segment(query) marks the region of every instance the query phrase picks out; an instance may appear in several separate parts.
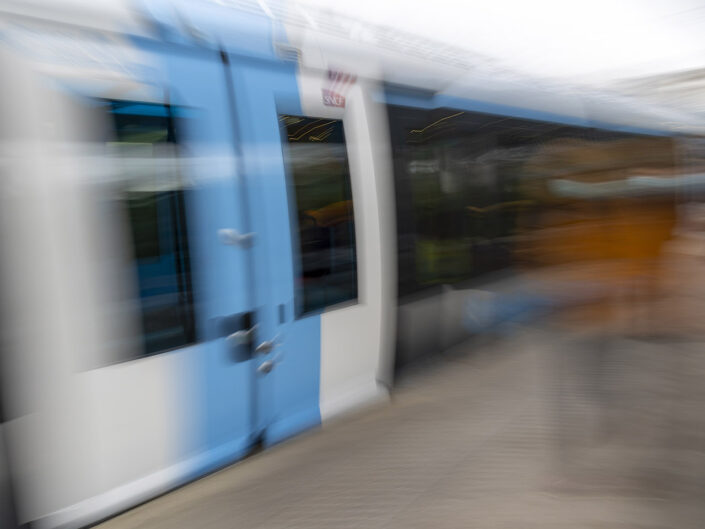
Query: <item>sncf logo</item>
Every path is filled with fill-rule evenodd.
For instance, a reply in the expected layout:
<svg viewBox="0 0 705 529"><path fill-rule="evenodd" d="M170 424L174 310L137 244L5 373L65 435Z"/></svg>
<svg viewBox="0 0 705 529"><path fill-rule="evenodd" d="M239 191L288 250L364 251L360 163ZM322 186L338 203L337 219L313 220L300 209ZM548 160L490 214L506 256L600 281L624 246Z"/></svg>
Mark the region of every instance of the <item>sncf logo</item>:
<svg viewBox="0 0 705 529"><path fill-rule="evenodd" d="M346 103L345 96L350 88L356 81L355 75L338 71L329 70L327 88L322 88L322 98L324 105L335 107L345 107Z"/></svg>

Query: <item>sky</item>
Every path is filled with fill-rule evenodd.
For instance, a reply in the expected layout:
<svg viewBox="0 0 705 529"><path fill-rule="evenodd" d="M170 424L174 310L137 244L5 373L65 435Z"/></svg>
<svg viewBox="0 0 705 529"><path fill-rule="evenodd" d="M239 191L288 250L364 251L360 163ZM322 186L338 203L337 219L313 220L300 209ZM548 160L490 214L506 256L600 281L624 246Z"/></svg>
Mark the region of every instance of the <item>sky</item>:
<svg viewBox="0 0 705 529"><path fill-rule="evenodd" d="M705 0L592 0L588 1L562 0L490 0L486 1L430 0L300 0L301 4L327 8L367 22L392 27L451 44L494 58L503 66L535 75L592 83L701 67L705 67Z"/></svg>

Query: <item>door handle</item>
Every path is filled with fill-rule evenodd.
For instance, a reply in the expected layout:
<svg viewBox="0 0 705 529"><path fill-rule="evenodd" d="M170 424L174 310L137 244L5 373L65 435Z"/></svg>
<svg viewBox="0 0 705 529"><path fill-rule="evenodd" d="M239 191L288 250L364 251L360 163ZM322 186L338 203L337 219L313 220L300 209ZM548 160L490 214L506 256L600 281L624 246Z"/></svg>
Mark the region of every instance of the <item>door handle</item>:
<svg viewBox="0 0 705 529"><path fill-rule="evenodd" d="M251 343L253 339L255 332L257 328L257 323L251 327L247 329L241 329L232 333L226 337L226 340L234 344L240 344L242 345Z"/></svg>
<svg viewBox="0 0 705 529"><path fill-rule="evenodd" d="M276 366L276 365L282 361L282 354L277 354L274 358L270 360L266 360L260 364L257 368L257 373L261 375L265 375L270 373Z"/></svg>
<svg viewBox="0 0 705 529"><path fill-rule="evenodd" d="M241 234L238 230L230 228L225 228L218 230L218 236L221 242L226 245L239 246L244 248L248 248L254 243L254 233L247 233Z"/></svg>
<svg viewBox="0 0 705 529"><path fill-rule="evenodd" d="M279 344L279 335L277 335L273 338L262 342L255 348L255 354L260 355L265 355L269 353L275 349Z"/></svg>
<svg viewBox="0 0 705 529"><path fill-rule="evenodd" d="M270 360L264 362L257 367L257 372L262 375L264 375L270 373L273 369L275 365L276 364L272 361L268 361Z"/></svg>
<svg viewBox="0 0 705 529"><path fill-rule="evenodd" d="M220 339L225 338L224 340L230 359L235 362L243 362L249 360L253 357L255 332L257 329L257 325L253 323L253 312L243 312L213 319L211 320L212 330L211 337Z"/></svg>

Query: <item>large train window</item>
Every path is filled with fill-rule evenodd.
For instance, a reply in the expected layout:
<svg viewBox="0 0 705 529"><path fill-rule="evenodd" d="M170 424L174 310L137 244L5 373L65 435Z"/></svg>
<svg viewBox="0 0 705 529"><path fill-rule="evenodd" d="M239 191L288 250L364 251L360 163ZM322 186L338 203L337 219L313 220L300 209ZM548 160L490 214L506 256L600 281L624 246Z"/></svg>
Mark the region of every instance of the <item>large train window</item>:
<svg viewBox="0 0 705 529"><path fill-rule="evenodd" d="M399 294L404 295L439 284L459 282L492 271L504 268L511 264L511 241L517 229L517 213L530 206L530 202L521 194L519 173L516 169L521 162L525 141L541 131L513 127L505 118L449 109L420 110L391 106L389 113L393 147L397 197L398 235Z"/></svg>
<svg viewBox="0 0 705 529"><path fill-rule="evenodd" d="M186 187L178 168L175 109L163 105L112 101L104 103L115 131L106 141L107 154L114 160L118 172L112 195L128 224L128 234L137 285L140 319L142 330L142 353L148 355L179 347L194 342L194 318L185 206Z"/></svg>
<svg viewBox="0 0 705 529"><path fill-rule="evenodd" d="M406 295L444 283L451 284L518 265L557 264L571 259L616 258L628 245L612 244L609 248L603 243L605 228L627 204L605 196L604 190L620 190L632 175L656 175L667 177L673 169L672 145L667 138L578 127L563 124L443 108L429 110L390 106L389 113L397 197L399 270L399 294ZM649 207L643 206L644 211L653 211L650 205L670 198L650 192ZM664 230L668 225L667 219L662 222Z"/></svg>
<svg viewBox="0 0 705 529"><path fill-rule="evenodd" d="M351 186L343 124L341 120L282 115L279 120L282 131L285 158L290 172L290 178L298 227L295 237L298 241L298 260L296 278L297 313L301 315L330 306L356 299L358 295L354 222Z"/></svg>

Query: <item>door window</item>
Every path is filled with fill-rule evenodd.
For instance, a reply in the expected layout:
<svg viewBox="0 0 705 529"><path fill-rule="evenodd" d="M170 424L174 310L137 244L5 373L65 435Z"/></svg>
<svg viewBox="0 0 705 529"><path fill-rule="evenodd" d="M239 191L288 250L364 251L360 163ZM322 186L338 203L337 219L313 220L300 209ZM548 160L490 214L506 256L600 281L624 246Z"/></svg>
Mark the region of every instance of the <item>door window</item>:
<svg viewBox="0 0 705 529"><path fill-rule="evenodd" d="M298 315L356 299L358 294L354 221L351 186L343 124L341 120L285 115L281 115L280 122L284 144L284 155L289 169L297 226L295 237L298 241L298 263L296 291Z"/></svg>

